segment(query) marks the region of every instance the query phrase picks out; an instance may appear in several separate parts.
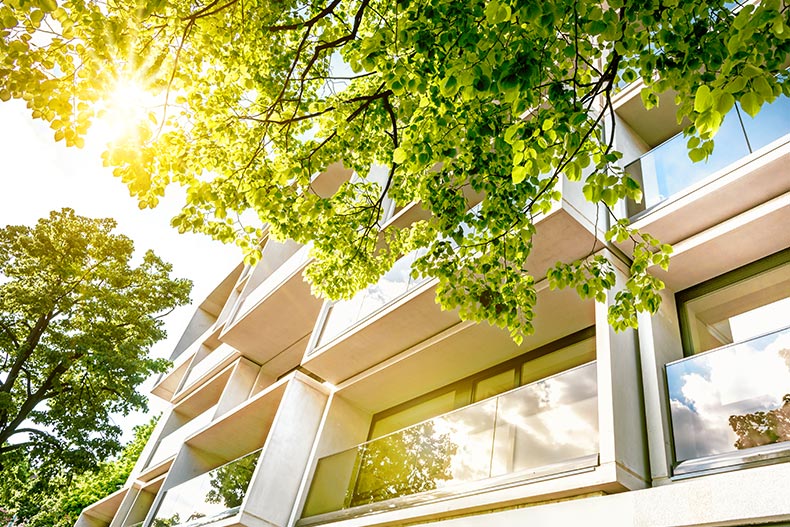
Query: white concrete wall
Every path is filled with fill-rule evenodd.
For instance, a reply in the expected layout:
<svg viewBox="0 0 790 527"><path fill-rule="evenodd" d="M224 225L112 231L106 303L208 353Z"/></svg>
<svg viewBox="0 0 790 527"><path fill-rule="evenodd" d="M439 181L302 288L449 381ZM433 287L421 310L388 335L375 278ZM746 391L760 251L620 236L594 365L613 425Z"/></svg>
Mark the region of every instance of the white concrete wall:
<svg viewBox="0 0 790 527"><path fill-rule="evenodd" d="M263 448L242 508L242 523L248 526L270 527L287 525L298 496L303 474L309 463L310 452L316 437L328 397L328 389L305 375L296 371L287 386Z"/></svg>
<svg viewBox="0 0 790 527"><path fill-rule="evenodd" d="M741 526L790 520L790 495L786 483L790 478L790 464L786 463L697 478L666 486L610 495L560 501L431 522L431 527L509 527L518 526L541 527L573 526L608 527L634 527Z"/></svg>

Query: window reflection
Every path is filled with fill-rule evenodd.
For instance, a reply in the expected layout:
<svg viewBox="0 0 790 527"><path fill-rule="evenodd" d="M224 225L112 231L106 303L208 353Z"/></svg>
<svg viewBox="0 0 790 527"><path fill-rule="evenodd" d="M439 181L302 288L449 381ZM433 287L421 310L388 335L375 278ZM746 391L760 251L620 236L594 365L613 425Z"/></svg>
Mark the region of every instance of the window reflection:
<svg viewBox="0 0 790 527"><path fill-rule="evenodd" d="M628 216L632 216L660 202L707 177L717 171L781 138L790 132L790 98L782 95L772 103L764 106L755 118L749 117L737 104L725 118L715 138L715 147L713 153L705 160L698 163L692 162L688 155L687 138L681 133L658 146L627 166L625 170L642 185L643 199L642 203L627 202Z"/></svg>
<svg viewBox="0 0 790 527"><path fill-rule="evenodd" d="M543 467L596 454L598 450L597 388L595 363L590 363L554 376L373 440L358 447L319 460L303 514L309 516L466 483ZM343 484L338 478L339 473L351 478L349 484ZM343 495L337 488L347 489Z"/></svg>
<svg viewBox="0 0 790 527"><path fill-rule="evenodd" d="M687 352L696 353L747 340L757 336L775 331L790 324L790 265L781 266L681 303L682 320L687 337Z"/></svg>
<svg viewBox="0 0 790 527"><path fill-rule="evenodd" d="M667 366L667 372L676 459L682 461L790 440L790 327L746 342L685 359Z"/></svg>
<svg viewBox="0 0 790 527"><path fill-rule="evenodd" d="M256 451L220 467L173 487L166 492L158 509L152 527L164 527L183 526L196 527L214 522L237 514L245 496L255 468L260 451Z"/></svg>

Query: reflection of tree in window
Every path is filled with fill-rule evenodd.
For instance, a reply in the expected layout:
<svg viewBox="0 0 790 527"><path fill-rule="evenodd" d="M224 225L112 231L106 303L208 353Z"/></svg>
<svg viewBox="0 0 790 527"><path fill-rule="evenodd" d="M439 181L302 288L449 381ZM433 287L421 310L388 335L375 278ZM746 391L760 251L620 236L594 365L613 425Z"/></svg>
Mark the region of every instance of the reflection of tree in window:
<svg viewBox="0 0 790 527"><path fill-rule="evenodd" d="M433 422L429 421L374 441L364 446L362 451L357 481L349 506L354 506L372 503L396 497L436 489L438 482L452 479L451 462L459 446L451 440L451 433L437 433Z"/></svg>
<svg viewBox="0 0 790 527"><path fill-rule="evenodd" d="M221 467L212 474L210 484L212 488L206 495L206 503L223 504L229 508L240 507L252 477L257 461L257 456L247 456L233 463Z"/></svg>
<svg viewBox="0 0 790 527"><path fill-rule="evenodd" d="M155 518L152 523L152 527L172 527L179 524L180 522L179 514L176 513L172 516L168 518Z"/></svg>
<svg viewBox="0 0 790 527"><path fill-rule="evenodd" d="M743 449L780 442L790 441L790 394L786 394L783 398L783 405L776 409L765 412L761 411L740 415L729 416L729 424L738 437L734 445L738 449Z"/></svg>

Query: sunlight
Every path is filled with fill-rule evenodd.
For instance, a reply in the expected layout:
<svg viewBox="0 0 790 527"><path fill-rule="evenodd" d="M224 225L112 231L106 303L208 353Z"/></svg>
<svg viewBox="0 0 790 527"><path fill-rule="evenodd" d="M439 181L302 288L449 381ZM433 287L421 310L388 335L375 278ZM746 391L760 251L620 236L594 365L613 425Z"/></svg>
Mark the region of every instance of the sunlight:
<svg viewBox="0 0 790 527"><path fill-rule="evenodd" d="M133 78L120 78L110 91L97 113L97 118L93 127L93 133L98 140L105 144L117 144L129 142L142 143L150 137L152 125L156 123L155 108L159 105L157 97L147 89L141 81Z"/></svg>

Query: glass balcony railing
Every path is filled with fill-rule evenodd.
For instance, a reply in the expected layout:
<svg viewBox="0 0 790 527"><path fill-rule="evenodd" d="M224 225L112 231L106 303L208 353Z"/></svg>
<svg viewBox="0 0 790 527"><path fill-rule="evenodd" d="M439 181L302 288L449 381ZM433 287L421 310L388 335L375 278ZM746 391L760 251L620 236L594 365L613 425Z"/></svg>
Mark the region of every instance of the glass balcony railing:
<svg viewBox="0 0 790 527"><path fill-rule="evenodd" d="M565 472L569 463L583 459L591 466L597 464L598 440L597 383L595 361L387 435L319 460L303 512L305 517L366 505L424 492L441 493L445 487L455 492L465 483L476 486L501 483L512 478L524 479Z"/></svg>
<svg viewBox="0 0 790 527"><path fill-rule="evenodd" d="M782 452L790 456L790 443L779 444L790 441L790 327L763 336L686 358L667 365L666 372L669 394L675 456L677 463L676 474L745 463L756 455L763 460Z"/></svg>
<svg viewBox="0 0 790 527"><path fill-rule="evenodd" d="M396 261L392 268L376 283L361 291L351 299L337 302L331 306L324 323L323 329L316 345L316 349L332 340L352 326L428 280L424 277L413 278L411 275L412 265L417 258L423 254L425 250L421 249L407 254Z"/></svg>
<svg viewBox="0 0 790 527"><path fill-rule="evenodd" d="M756 118L751 118L737 105L725 118L715 138L715 149L707 160L697 163L692 162L688 155L687 140L681 133L645 154L640 158L627 166L625 170L642 185L643 199L641 203L627 202L628 215L632 216L656 204L702 180L715 172L760 149L785 135L790 133L790 98L781 95L774 103L764 106Z"/></svg>
<svg viewBox="0 0 790 527"><path fill-rule="evenodd" d="M158 441L154 451L151 456L147 465L149 467L153 466L175 455L183 443L185 439L205 426L210 423L213 415L216 410L216 404L169 434L163 437Z"/></svg>
<svg viewBox="0 0 790 527"><path fill-rule="evenodd" d="M212 523L238 514L247 491L255 468L260 450L251 453L176 486L166 491L152 523L152 527L195 527Z"/></svg>

